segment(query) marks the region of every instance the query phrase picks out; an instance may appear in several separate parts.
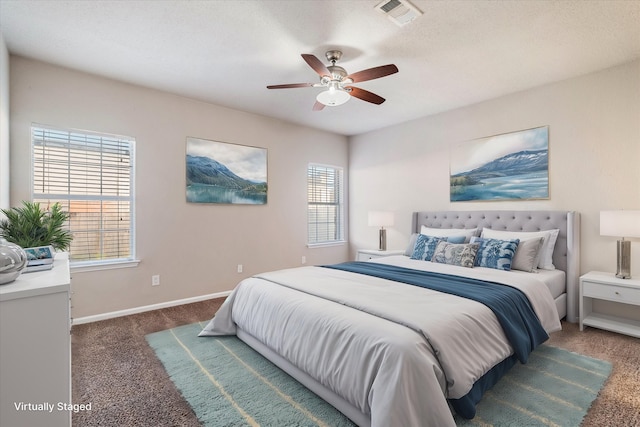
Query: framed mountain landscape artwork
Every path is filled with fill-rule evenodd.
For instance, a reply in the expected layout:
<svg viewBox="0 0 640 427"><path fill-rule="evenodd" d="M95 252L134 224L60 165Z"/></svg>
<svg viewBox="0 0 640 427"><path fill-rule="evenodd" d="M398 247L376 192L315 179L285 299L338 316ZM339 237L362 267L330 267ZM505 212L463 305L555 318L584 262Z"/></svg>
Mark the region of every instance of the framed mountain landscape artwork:
<svg viewBox="0 0 640 427"><path fill-rule="evenodd" d="M240 204L258 205L267 204L267 148L262 148L188 137L186 143L186 202L197 203Z"/></svg>
<svg viewBox="0 0 640 427"><path fill-rule="evenodd" d="M450 198L451 202L462 201L524 200L549 199L548 148L549 126L535 128L488 137L463 143L452 149L450 165Z"/></svg>

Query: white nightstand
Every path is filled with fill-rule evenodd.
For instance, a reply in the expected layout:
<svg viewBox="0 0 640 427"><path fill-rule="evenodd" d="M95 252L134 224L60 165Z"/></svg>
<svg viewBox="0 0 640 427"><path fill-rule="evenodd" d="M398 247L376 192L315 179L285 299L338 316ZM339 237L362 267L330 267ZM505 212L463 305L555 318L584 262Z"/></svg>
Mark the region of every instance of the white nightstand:
<svg viewBox="0 0 640 427"><path fill-rule="evenodd" d="M357 254L356 261L367 261L375 258L379 258L388 256L399 255L403 255L405 251L401 250L388 250L384 251L376 250L358 250Z"/></svg>
<svg viewBox="0 0 640 427"><path fill-rule="evenodd" d="M599 313L593 311L593 300L603 300L632 305L640 307L640 280L632 279L619 279L612 273L592 271L580 277L580 299L579 303L580 317L580 330L582 331L585 325L617 332L640 338L640 321Z"/></svg>

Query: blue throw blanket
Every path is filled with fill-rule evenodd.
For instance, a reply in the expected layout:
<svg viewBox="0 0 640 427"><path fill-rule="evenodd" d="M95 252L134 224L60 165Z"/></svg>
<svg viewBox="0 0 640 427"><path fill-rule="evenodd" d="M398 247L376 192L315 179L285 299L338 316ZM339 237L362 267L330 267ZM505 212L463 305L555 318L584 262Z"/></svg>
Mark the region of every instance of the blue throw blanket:
<svg viewBox="0 0 640 427"><path fill-rule="evenodd" d="M531 352L549 338L525 294L517 289L503 284L460 276L416 270L390 265L365 262L347 262L339 264L322 266L324 267L372 276L422 287L478 301L491 309L496 316L514 350L514 358L510 358L495 367L478 381L468 395L460 399L450 399L455 411L466 418L474 418L476 405L484 391L490 388L515 362L515 358L525 364Z"/></svg>

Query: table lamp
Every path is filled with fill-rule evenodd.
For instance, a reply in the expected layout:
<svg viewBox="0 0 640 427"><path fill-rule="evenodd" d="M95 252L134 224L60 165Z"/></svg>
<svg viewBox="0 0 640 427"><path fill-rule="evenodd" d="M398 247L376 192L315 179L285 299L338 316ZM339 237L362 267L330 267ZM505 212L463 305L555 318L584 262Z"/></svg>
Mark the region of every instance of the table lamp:
<svg viewBox="0 0 640 427"><path fill-rule="evenodd" d="M607 236L621 237L622 239L617 241L617 266L616 277L624 279L631 279L630 265L631 261L631 242L623 239L626 237L640 237L640 210L618 210L614 211L600 211L600 235Z"/></svg>
<svg viewBox="0 0 640 427"><path fill-rule="evenodd" d="M381 227L379 233L379 251L386 251L386 233L385 226L393 226L394 222L394 217L393 212L379 211L373 211L368 213L368 226L377 226Z"/></svg>

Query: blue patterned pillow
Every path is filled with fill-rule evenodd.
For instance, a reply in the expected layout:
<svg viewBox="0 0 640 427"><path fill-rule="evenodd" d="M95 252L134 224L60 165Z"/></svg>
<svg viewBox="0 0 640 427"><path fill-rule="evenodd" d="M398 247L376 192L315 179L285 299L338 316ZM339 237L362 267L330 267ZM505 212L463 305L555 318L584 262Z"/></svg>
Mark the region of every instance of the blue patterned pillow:
<svg viewBox="0 0 640 427"><path fill-rule="evenodd" d="M475 238L471 240L475 243L481 243L475 261L475 265L481 267L493 268L495 269L509 271L511 270L512 261L519 243L519 239L511 240L508 241L502 240L483 238Z"/></svg>
<svg viewBox="0 0 640 427"><path fill-rule="evenodd" d="M455 244L447 242L439 242L432 258L432 262L454 265L471 268L473 267L477 252L480 245L479 243L461 244Z"/></svg>
<svg viewBox="0 0 640 427"><path fill-rule="evenodd" d="M419 234L417 233L413 233L410 239L409 245L407 247L404 254L406 256L411 257L414 252L416 241ZM464 234L459 236L453 236L443 237L447 242L452 243L464 243L465 239Z"/></svg>
<svg viewBox="0 0 640 427"><path fill-rule="evenodd" d="M446 237L436 237L419 234L416 239L416 241L413 252L411 256L411 260L412 259L427 261L431 261L437 245L440 241L446 241Z"/></svg>

